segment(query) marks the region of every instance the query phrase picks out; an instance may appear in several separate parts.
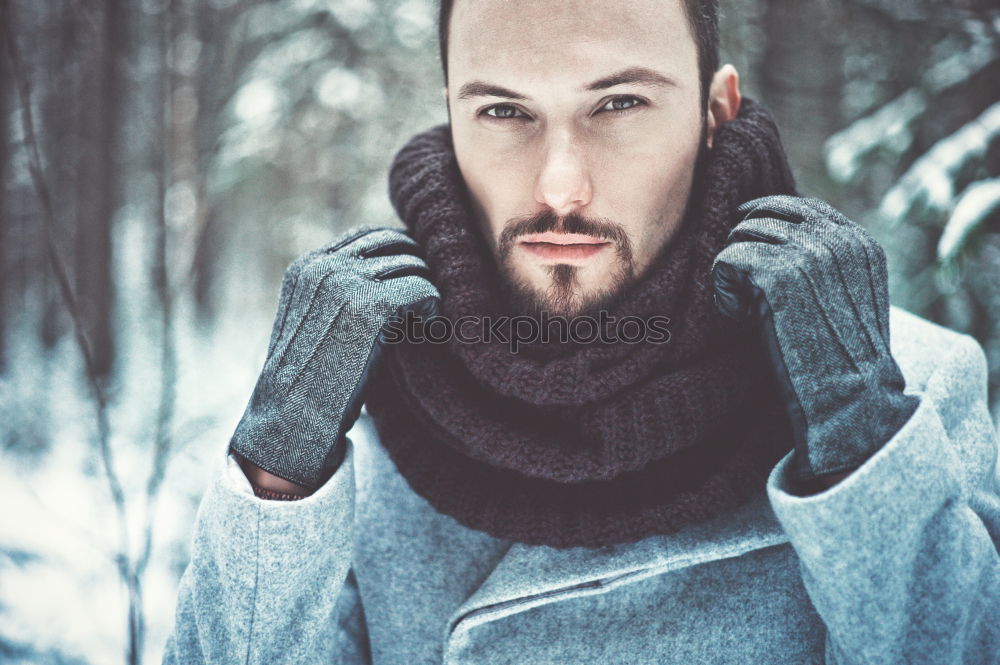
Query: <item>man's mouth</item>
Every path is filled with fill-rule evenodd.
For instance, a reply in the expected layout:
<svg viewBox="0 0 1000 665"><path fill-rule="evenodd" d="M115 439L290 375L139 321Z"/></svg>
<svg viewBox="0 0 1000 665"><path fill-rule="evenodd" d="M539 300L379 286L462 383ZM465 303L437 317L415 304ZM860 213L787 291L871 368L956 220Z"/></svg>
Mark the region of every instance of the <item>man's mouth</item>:
<svg viewBox="0 0 1000 665"><path fill-rule="evenodd" d="M611 245L609 241L596 237L583 234L546 232L546 233L525 235L518 244L531 254L545 260L572 261L588 259Z"/></svg>

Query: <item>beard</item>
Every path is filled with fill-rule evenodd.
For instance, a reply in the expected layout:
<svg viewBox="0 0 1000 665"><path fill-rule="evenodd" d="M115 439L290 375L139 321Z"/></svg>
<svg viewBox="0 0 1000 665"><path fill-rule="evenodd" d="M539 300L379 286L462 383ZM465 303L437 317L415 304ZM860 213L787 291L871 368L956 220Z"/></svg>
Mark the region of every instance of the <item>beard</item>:
<svg viewBox="0 0 1000 665"><path fill-rule="evenodd" d="M587 218L575 213L560 217L549 209L537 215L510 223L501 234L498 253L502 279L501 287L512 314L517 315L540 316L542 311L559 316L576 316L608 308L634 280L635 268L631 241L622 227L607 220ZM617 254L616 268L606 283L598 290L583 291L579 283L579 272L583 266L561 263L545 266L548 276L545 286L540 288L517 276L512 256L516 238L525 235L553 231L584 234L611 241Z"/></svg>
<svg viewBox="0 0 1000 665"><path fill-rule="evenodd" d="M498 245L501 290L512 314L539 317L544 310L552 315L565 317L586 316L596 317L599 311L613 309L624 299L629 290L641 277L636 271L631 241L623 227L609 220L584 217L574 212L561 218L550 209L536 215L509 223L501 234ZM582 266L560 263L547 266L548 278L546 286L541 288L517 276L512 260L512 252L516 238L524 235L552 231L584 234L609 240L615 245L618 260L615 268L601 288L582 291L577 275ZM686 203L681 225L688 220L693 202L700 196L699 188L702 174L709 149L707 145L707 116L703 116L699 148L693 168L694 172L692 188ZM659 252L664 252L669 242Z"/></svg>

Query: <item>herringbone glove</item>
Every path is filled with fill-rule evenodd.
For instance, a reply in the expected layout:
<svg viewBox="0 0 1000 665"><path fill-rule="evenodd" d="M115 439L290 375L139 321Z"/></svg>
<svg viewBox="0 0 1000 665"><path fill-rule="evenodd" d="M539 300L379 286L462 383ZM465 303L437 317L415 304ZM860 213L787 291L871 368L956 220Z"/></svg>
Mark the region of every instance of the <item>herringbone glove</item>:
<svg viewBox="0 0 1000 665"><path fill-rule="evenodd" d="M716 257L712 270L717 304L725 315L755 321L773 371L781 387L794 434L793 477L803 484L826 475L855 469L876 452L898 431L917 407L918 398L904 394L904 378L889 349L889 304L885 252L869 233L823 201L782 195L765 197L745 203L737 211L745 217L730 232L727 245Z"/></svg>
<svg viewBox="0 0 1000 665"><path fill-rule="evenodd" d="M264 366L246 410L230 442L230 449L269 473L315 490L336 468L343 446L342 438L358 418L366 377L380 353L382 328L392 315L402 316L408 309L427 317L436 314L440 294L427 278L429 272L415 240L397 228L359 227L325 246L301 255L285 271L278 308Z"/></svg>

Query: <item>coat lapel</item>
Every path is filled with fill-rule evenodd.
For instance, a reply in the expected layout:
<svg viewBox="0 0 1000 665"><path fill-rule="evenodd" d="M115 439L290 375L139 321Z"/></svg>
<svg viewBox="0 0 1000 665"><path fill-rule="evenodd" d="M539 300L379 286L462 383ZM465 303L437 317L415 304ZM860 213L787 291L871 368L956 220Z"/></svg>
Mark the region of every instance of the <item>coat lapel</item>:
<svg viewBox="0 0 1000 665"><path fill-rule="evenodd" d="M773 513L763 487L762 491L738 509L672 534L653 536L637 542L596 548L581 547L564 549L514 543L477 590L451 615L448 636L482 623L566 597L602 592L617 585L630 583L675 569L739 555L749 551L788 542Z"/></svg>

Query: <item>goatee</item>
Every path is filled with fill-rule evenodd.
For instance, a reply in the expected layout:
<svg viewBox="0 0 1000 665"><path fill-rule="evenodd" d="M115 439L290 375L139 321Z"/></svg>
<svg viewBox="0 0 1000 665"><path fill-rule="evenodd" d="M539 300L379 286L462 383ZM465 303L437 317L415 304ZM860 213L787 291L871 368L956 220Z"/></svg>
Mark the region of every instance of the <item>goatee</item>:
<svg viewBox="0 0 1000 665"><path fill-rule="evenodd" d="M631 241L622 227L607 220L586 218L576 213L560 217L550 209L537 215L509 224L502 233L499 242L499 261L503 278L502 289L513 315L525 315L538 317L543 310L552 315L569 317L583 315L609 308L635 279L635 268ZM526 235L554 231L589 235L611 242L617 254L616 268L605 287L596 292L581 293L578 276L581 266L561 263L546 266L549 276L548 284L544 289L540 289L515 276L515 271L510 262L516 238Z"/></svg>

